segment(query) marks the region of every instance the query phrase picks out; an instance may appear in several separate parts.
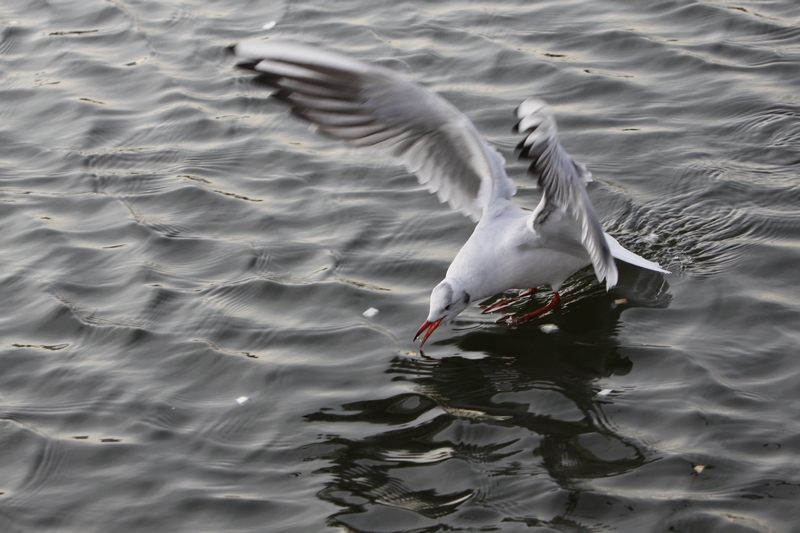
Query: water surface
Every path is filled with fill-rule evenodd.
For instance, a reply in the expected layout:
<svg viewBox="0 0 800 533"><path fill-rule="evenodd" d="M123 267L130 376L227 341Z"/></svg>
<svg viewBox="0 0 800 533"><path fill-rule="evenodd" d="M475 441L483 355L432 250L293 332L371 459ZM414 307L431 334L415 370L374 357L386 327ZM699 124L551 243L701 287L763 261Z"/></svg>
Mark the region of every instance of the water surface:
<svg viewBox="0 0 800 533"><path fill-rule="evenodd" d="M6 0L0 10L0 400L0 530L9 532L224 531L482 532L487 531L800 532L800 340L797 266L800 262L800 8L791 0L769 1L361 2ZM237 66L227 46L258 35L291 38L383 64L438 92L462 109L508 161L521 204L533 208L540 194L514 157L513 108L530 95L546 99L557 113L563 145L595 174L590 194L606 229L630 249L671 269L669 277L622 265L619 286L607 294L587 268L566 283L561 309L515 330L492 322L474 309L435 332L422 353L410 339L427 314L427 296L472 230L472 222L442 205L409 175L380 158L312 135ZM544 290L519 311L541 306L550 295Z"/></svg>

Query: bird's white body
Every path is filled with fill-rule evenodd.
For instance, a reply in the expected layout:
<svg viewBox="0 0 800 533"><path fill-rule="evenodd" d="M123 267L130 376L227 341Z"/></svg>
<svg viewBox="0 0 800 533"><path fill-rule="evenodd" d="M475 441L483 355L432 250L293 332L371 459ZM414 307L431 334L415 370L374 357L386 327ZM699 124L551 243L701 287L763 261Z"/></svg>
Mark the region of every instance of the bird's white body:
<svg viewBox="0 0 800 533"><path fill-rule="evenodd" d="M456 256L447 271L446 279L458 281L470 295L470 300L474 301L490 297L512 288L520 289L548 285L557 291L566 279L578 270L591 264L590 258L575 235L576 230L569 220L564 218L547 226L547 230L534 235L527 226L531 213L520 208L509 200L497 200L480 220L471 236Z"/></svg>
<svg viewBox="0 0 800 533"><path fill-rule="evenodd" d="M445 203L478 221L476 229L450 265L445 279L432 290L428 318L418 332L424 342L442 321L452 319L473 302L513 289L528 289L550 284L556 295L547 307L515 321L524 321L553 308L560 300L557 291L568 277L591 263L598 279L610 289L617 281L615 258L653 271L668 272L626 249L603 231L586 190L586 183L593 180L585 166L574 161L559 143L554 115L547 105L536 99L525 100L516 110L518 132L524 133L520 157L531 162L529 170L543 190L542 199L533 212L524 210L510 201L517 189L505 173L503 157L482 138L472 122L448 101L385 68L364 63L342 55L291 42L276 40L247 40L235 46L236 55L257 61L251 67L265 74L267 83L278 91L272 95L289 106L293 114L313 124L319 132L357 147L373 147L400 162Z"/></svg>

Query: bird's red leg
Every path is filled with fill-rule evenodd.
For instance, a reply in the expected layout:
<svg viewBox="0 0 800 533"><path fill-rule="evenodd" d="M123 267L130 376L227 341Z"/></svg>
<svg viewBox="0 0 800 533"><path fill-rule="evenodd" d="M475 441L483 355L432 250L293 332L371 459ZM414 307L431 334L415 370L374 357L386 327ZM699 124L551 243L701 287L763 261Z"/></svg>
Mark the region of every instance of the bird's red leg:
<svg viewBox="0 0 800 533"><path fill-rule="evenodd" d="M482 314L485 314L500 311L506 307L519 299L535 294L538 288L531 288L522 293L515 297L498 301L486 306L482 306Z"/></svg>
<svg viewBox="0 0 800 533"><path fill-rule="evenodd" d="M529 321L557 307L560 303L560 294L556 291L551 301L545 306L537 310L519 317L514 317L511 315L506 316L498 320L498 324L502 322L511 325L518 325Z"/></svg>

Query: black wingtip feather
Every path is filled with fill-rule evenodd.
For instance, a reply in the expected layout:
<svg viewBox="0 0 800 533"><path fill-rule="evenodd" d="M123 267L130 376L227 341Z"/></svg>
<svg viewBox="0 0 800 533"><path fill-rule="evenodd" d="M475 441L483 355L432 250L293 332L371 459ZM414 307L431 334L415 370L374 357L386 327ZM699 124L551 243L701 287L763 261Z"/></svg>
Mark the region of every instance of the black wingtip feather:
<svg viewBox="0 0 800 533"><path fill-rule="evenodd" d="M521 119L514 125L512 129L512 133L524 133L528 135L534 131L539 127L539 124L537 124L524 130L525 131L520 130L520 126L521 122L526 118L524 116L523 119ZM523 141L524 143L524 138Z"/></svg>
<svg viewBox="0 0 800 533"><path fill-rule="evenodd" d="M238 68L243 70L247 70L256 71L255 66L260 62L258 61L243 61L245 62L240 62L235 65L237 69Z"/></svg>
<svg viewBox="0 0 800 533"><path fill-rule="evenodd" d="M531 161L531 166L538 164L539 160L539 155L532 155L529 150L524 150L526 151L521 152L517 160L522 160Z"/></svg>
<svg viewBox="0 0 800 533"><path fill-rule="evenodd" d="M526 146L526 142L529 140L529 136L526 136L516 145L515 150L519 152L518 156L518 160L528 159L529 160L533 160L533 164L536 164L544 151L545 146L540 146L535 150L536 143L531 143Z"/></svg>
<svg viewBox="0 0 800 533"><path fill-rule="evenodd" d="M534 143L526 147L523 145L520 151L518 159L522 160L523 159L532 160L535 165L538 161L544 152L546 147L547 146L536 146Z"/></svg>
<svg viewBox="0 0 800 533"><path fill-rule="evenodd" d="M262 86L272 89L281 89L279 82L281 78L273 74L265 73L261 73L251 78L254 84Z"/></svg>
<svg viewBox="0 0 800 533"><path fill-rule="evenodd" d="M270 95L270 96L288 105L295 105L295 102L291 100L292 91L285 89L280 89Z"/></svg>

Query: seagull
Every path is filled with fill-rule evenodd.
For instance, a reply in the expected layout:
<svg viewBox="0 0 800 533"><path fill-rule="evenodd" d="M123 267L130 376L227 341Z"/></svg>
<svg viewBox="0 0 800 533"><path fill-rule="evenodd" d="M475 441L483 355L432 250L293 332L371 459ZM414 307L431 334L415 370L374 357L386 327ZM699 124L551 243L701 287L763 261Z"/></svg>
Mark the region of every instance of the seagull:
<svg viewBox="0 0 800 533"><path fill-rule="evenodd" d="M517 107L515 131L525 136L517 147L521 159L530 162L528 171L543 191L541 201L531 213L511 201L517 189L504 170L504 158L482 138L472 121L444 98L382 66L366 63L337 53L290 41L253 39L240 42L234 48L235 55L249 62L243 65L262 73L262 79L276 91L271 95L288 106L292 114L312 124L319 133L357 147L368 147L385 153L404 167L441 200L478 223L473 232L448 268L445 278L431 291L429 315L413 339L421 338L420 348L441 323L451 320L473 303L513 289L525 290L516 298L502 300L484 308L484 312L497 312L546 284L552 288L554 296L545 307L517 318L510 315L500 319L510 325L522 324L559 306L559 290L569 276L591 264L598 281L611 290L619 278L614 258L655 272L670 273L658 265L629 251L603 230L587 192L586 183L592 181L590 172L567 153L558 140L556 122L552 109L539 99L528 98Z"/></svg>

